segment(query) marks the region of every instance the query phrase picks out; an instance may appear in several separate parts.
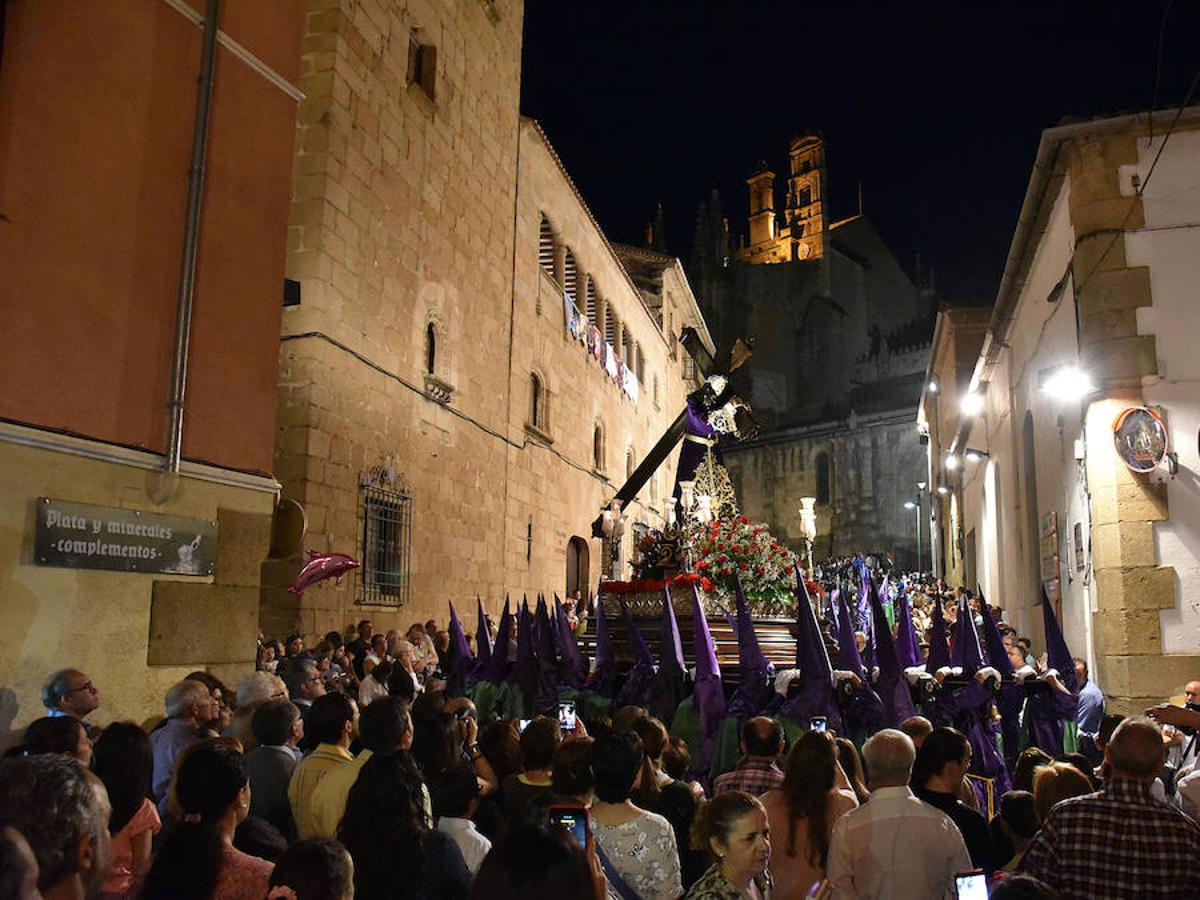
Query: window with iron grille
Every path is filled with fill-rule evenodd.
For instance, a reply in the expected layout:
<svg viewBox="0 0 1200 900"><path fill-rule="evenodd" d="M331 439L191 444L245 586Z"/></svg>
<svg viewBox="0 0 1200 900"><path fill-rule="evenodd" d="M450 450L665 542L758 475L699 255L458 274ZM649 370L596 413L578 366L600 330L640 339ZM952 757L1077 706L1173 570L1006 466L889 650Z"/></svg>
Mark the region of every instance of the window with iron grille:
<svg viewBox="0 0 1200 900"><path fill-rule="evenodd" d="M361 487L363 502L363 534L361 590L358 602L362 604L404 606L409 598L409 579L411 559L411 498L408 494L381 483L379 478L370 477L363 480Z"/></svg>

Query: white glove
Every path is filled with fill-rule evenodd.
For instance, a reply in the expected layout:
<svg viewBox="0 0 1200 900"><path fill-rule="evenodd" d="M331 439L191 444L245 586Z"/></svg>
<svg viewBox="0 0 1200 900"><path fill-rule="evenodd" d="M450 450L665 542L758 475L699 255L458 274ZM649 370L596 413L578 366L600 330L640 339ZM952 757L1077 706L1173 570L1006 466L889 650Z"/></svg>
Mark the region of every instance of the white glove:
<svg viewBox="0 0 1200 900"><path fill-rule="evenodd" d="M976 677L981 683L993 678L997 681L1001 681L1001 677L998 671L994 668L990 666L986 666L976 671Z"/></svg>
<svg viewBox="0 0 1200 900"><path fill-rule="evenodd" d="M926 673L924 665L918 666L908 667L904 669L904 677L911 686L916 685Z"/></svg>
<svg viewBox="0 0 1200 900"><path fill-rule="evenodd" d="M1025 665L1015 671L1014 676L1018 683L1023 684L1027 680L1031 678L1036 678L1037 674L1031 666Z"/></svg>

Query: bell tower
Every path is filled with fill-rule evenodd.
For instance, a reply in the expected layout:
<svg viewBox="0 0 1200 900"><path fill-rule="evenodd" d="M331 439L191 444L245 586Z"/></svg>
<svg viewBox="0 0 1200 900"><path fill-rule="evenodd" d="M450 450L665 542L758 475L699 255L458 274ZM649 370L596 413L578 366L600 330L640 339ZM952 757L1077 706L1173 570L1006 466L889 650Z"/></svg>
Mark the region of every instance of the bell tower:
<svg viewBox="0 0 1200 900"><path fill-rule="evenodd" d="M747 179L750 197L750 212L749 216L750 242L752 246L763 244L776 239L775 226L774 191L775 174L764 165L753 175Z"/></svg>
<svg viewBox="0 0 1200 900"><path fill-rule="evenodd" d="M794 138L789 149L790 169L785 216L786 224L792 244L795 259L814 259L823 256L826 225L823 203L824 162L823 138L813 133Z"/></svg>

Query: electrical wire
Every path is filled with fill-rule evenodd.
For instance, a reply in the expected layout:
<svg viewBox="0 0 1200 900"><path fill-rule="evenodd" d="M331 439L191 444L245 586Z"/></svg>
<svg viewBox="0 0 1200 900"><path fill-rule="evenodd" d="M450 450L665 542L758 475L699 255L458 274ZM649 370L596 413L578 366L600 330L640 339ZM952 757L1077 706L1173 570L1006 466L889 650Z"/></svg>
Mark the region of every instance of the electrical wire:
<svg viewBox="0 0 1200 900"><path fill-rule="evenodd" d="M1200 82L1200 68L1198 68L1193 78L1186 94L1165 134L1145 176L1135 188L1134 196L1120 225L1113 230L1111 239L1091 269L1078 284L1075 291L1076 298L1080 295L1092 277L1099 269L1119 239L1123 236L1125 228L1141 200L1168 142L1183 114L1191 101Z"/></svg>
<svg viewBox="0 0 1200 900"><path fill-rule="evenodd" d="M1157 105L1161 80L1163 53L1165 42L1165 30L1174 0L1167 0L1160 23L1157 46L1154 85L1152 98L1148 113L1148 136L1151 142L1153 139L1153 114Z"/></svg>

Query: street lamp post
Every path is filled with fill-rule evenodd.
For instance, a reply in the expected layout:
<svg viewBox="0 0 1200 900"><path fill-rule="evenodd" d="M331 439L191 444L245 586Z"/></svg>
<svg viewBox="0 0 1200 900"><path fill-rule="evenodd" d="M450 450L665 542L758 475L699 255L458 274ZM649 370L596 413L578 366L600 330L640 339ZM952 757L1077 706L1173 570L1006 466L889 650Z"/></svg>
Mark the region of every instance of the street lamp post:
<svg viewBox="0 0 1200 900"><path fill-rule="evenodd" d="M921 508L920 495L919 493L916 501L911 500L904 502L904 508L909 509L914 511L915 517L917 552L917 572L921 570L922 545L921 538Z"/></svg>

